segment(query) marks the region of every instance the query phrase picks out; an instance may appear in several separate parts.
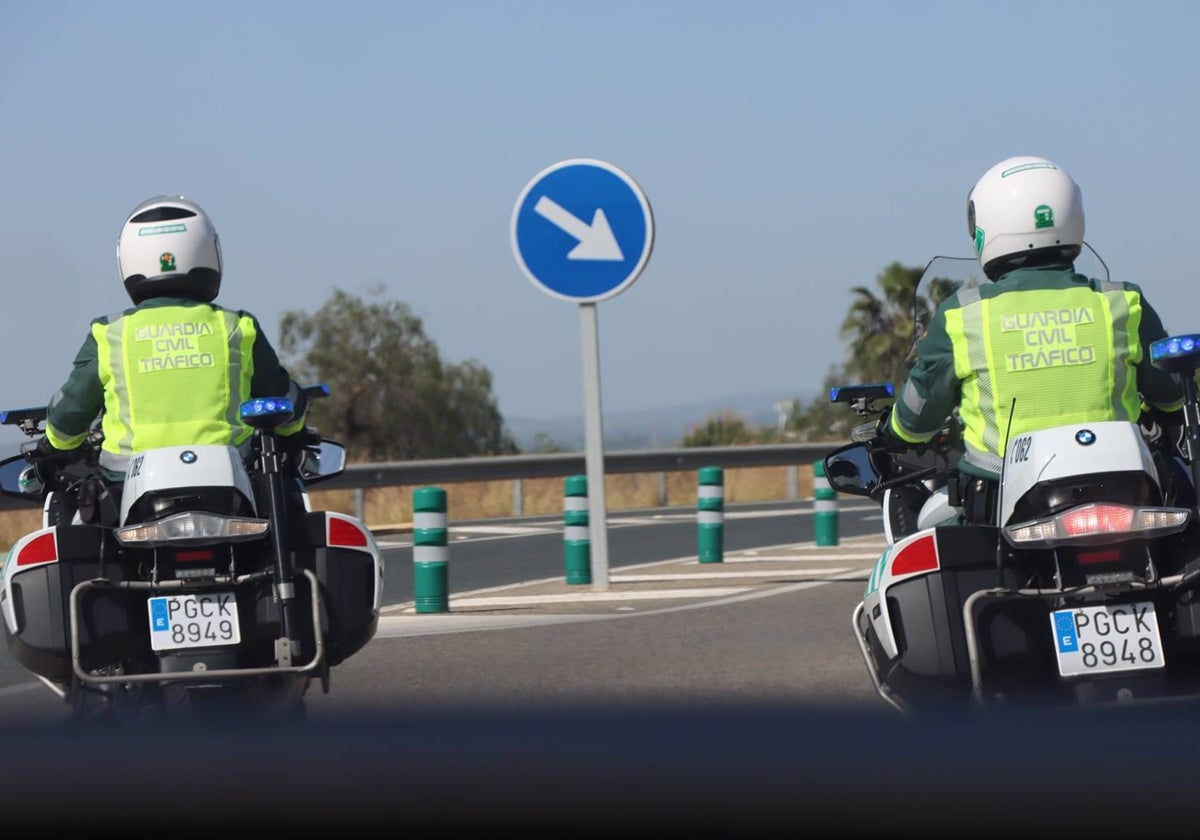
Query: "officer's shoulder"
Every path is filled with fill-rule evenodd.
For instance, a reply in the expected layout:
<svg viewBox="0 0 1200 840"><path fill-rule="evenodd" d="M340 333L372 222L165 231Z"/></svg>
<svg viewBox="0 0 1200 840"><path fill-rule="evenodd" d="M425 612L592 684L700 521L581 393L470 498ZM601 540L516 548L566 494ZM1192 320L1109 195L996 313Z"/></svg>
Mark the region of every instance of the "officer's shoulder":
<svg viewBox="0 0 1200 840"><path fill-rule="evenodd" d="M1125 292L1136 294L1140 296L1145 296L1142 287L1136 282L1125 280L1115 280L1099 278L1088 278L1091 285L1098 290L1110 289L1117 288Z"/></svg>
<svg viewBox="0 0 1200 840"><path fill-rule="evenodd" d="M134 305L118 311L98 316L93 318L90 323L93 326L105 326L130 315L137 311L140 307Z"/></svg>
<svg viewBox="0 0 1200 840"><path fill-rule="evenodd" d="M205 305L210 307L213 311L229 313L239 318L246 318L257 321L256 317L252 312L242 309L237 309L226 307L214 302L210 302Z"/></svg>

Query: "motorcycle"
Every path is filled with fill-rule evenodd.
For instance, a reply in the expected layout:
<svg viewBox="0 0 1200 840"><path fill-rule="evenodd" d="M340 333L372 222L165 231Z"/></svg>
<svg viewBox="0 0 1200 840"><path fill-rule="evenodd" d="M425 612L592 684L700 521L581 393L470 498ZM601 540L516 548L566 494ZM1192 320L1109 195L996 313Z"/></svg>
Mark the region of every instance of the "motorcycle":
<svg viewBox="0 0 1200 840"><path fill-rule="evenodd" d="M975 516L956 463L963 449L956 416L926 445L900 450L881 441L874 430L896 395L890 383L834 387L831 402L845 402L864 421L851 433L851 442L828 453L823 464L833 490L870 499L881 505L886 545L851 616L852 629L877 694L904 714L951 708L1102 706L1200 699L1200 564L1195 487L1200 485L1200 406L1194 377L1200 365L1200 335L1158 340L1150 350L1152 364L1180 375L1186 395L1185 424L1180 437L1161 435L1153 444L1139 423L1113 421L1065 424L1010 439L990 516ZM928 263L917 289L916 334L938 301L930 296L981 282L976 260L938 257ZM1100 268L1077 269L1106 279L1102 261L1088 248Z"/></svg>
<svg viewBox="0 0 1200 840"><path fill-rule="evenodd" d="M285 397L242 402L239 416L254 432L243 447L216 445L168 446L135 454L119 487L107 478L97 462L103 435L95 428L70 458L36 460L33 442L22 444L20 453L0 461L0 493L42 507L42 527L17 539L2 565L0 600L5 635L11 657L70 706L70 720L108 720L123 725L155 719L191 720L215 714L303 720L306 693L314 679L328 693L331 670L364 647L376 635L385 569L375 538L362 521L342 513L312 510L307 489L344 471L345 447L310 428L288 438L274 430L292 416L293 402ZM13 425L32 438L44 434L46 407L0 412L0 424ZM303 389L310 400L329 395L325 385Z"/></svg>

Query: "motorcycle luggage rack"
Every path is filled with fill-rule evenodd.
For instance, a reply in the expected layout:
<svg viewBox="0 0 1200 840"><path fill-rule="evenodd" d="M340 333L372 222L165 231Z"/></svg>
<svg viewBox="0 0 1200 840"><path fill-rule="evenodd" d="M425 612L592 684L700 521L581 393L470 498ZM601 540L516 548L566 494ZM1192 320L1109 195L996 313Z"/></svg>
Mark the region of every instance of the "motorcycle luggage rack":
<svg viewBox="0 0 1200 840"><path fill-rule="evenodd" d="M899 712L906 713L910 710L902 701L885 687L876 668L865 640L861 622L861 617L865 608L865 602L860 602L853 611L852 622L856 640L875 689L880 697Z"/></svg>
<svg viewBox="0 0 1200 840"><path fill-rule="evenodd" d="M275 666L238 669L220 669L158 673L107 675L88 674L81 666L78 601L84 590L91 588L141 590L159 590L171 588L194 588L194 582L185 581L152 583L143 581L126 581L115 584L103 578L80 582L71 590L69 614L73 673L80 682L89 685L124 683L203 681L284 674L311 674L321 668L325 658L325 648L321 622L321 606L319 581L315 573L307 569L300 569L309 580L312 596L312 611L315 655L308 663L296 666Z"/></svg>
<svg viewBox="0 0 1200 840"><path fill-rule="evenodd" d="M973 701L978 705L984 706L988 704L982 685L982 668L978 642L975 632L975 606L984 599L997 600L1053 600L1058 598L1079 596L1111 591L1110 587L1090 585L1064 589L1019 589L997 588L978 590L967 598L963 606L963 621L971 673L972 686L971 695ZM1182 579L1182 575L1173 575L1152 583L1130 582L1121 584L1121 588L1127 591L1150 591L1173 587Z"/></svg>

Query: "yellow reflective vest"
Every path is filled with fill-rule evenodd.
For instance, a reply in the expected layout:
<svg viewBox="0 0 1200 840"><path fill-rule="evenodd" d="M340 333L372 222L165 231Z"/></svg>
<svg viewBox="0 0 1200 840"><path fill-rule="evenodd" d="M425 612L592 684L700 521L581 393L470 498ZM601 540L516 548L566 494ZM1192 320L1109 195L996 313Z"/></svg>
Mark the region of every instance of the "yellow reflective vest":
<svg viewBox="0 0 1200 840"><path fill-rule="evenodd" d="M918 359L891 412L890 429L895 436L913 443L928 441L939 431L956 405L959 409L965 447L961 468L974 476L998 477L1009 437L1056 425L1114 420L1138 421L1143 402L1170 413L1183 405L1182 386L1176 377L1151 366L1148 356L1149 344L1167 336L1160 319L1135 284L1091 279L1063 266L1016 270L992 283L961 290L941 303L918 349Z"/></svg>
<svg viewBox="0 0 1200 840"><path fill-rule="evenodd" d="M252 435L252 429L241 422L238 413L241 401L258 396L292 396L298 412L279 432L292 435L303 427L304 415L299 393L253 315L212 304L176 298L153 298L119 314L93 319L68 380L48 405L46 437L55 448L71 449L81 444L99 415L103 437L101 464L108 469L123 473L131 454L160 446L217 444L239 445Z"/></svg>

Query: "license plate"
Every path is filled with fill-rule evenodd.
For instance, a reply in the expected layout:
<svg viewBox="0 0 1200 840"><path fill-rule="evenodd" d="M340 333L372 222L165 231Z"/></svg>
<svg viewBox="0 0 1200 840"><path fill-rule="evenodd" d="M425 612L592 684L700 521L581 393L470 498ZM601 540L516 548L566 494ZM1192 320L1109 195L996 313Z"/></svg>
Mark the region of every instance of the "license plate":
<svg viewBox="0 0 1200 840"><path fill-rule="evenodd" d="M185 594L151 597L148 601L152 650L162 650L239 644L240 631L235 594L230 591L198 594Z"/></svg>
<svg viewBox="0 0 1200 840"><path fill-rule="evenodd" d="M1050 617L1053 630L1059 671L1062 676L1160 668L1164 667L1163 648L1153 602L1085 606L1055 611Z"/></svg>

